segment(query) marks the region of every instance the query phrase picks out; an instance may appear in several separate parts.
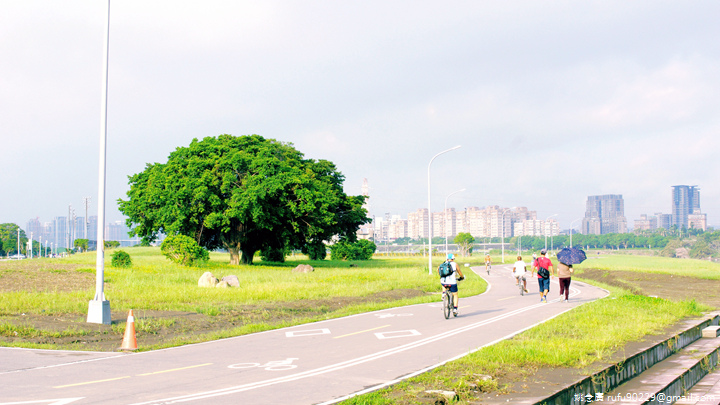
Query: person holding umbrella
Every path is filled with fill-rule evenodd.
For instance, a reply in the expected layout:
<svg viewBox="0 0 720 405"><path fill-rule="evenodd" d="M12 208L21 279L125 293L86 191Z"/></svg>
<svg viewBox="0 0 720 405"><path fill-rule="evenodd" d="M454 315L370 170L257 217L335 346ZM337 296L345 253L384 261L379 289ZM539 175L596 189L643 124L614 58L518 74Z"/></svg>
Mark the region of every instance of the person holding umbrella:
<svg viewBox="0 0 720 405"><path fill-rule="evenodd" d="M572 264L568 265L558 260L558 264L557 268L558 272L558 276L560 295L561 297L565 295L563 302L567 303L569 299L569 290L571 281L571 277L574 270L573 271Z"/></svg>
<svg viewBox="0 0 720 405"><path fill-rule="evenodd" d="M560 290L560 296L565 295L564 302L567 303L569 299L569 290L573 271L572 264L578 264L585 260L586 258L585 252L576 248L564 248L557 254L558 264L558 275Z"/></svg>

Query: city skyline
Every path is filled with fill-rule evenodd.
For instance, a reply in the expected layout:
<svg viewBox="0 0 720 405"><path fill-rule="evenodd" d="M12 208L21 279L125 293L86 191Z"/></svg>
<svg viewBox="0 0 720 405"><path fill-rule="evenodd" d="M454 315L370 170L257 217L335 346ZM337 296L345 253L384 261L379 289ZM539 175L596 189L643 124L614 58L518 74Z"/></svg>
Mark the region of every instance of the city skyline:
<svg viewBox="0 0 720 405"><path fill-rule="evenodd" d="M434 220L433 236L446 236L445 228L452 228L448 235L453 237L460 232L467 232L480 237L496 237L500 235L499 229L488 230L466 229L456 223L454 216L461 212L476 210L508 210L512 213L521 213L519 223L523 220L532 221L525 226L524 235L545 234L544 224L549 221L553 224L548 234L558 235L561 231L575 230L583 234L593 233L597 234L633 232L636 228L646 230L652 230L662 226L662 220L654 217L663 215L668 216L667 226L676 225L688 227L688 214L704 215L702 222L694 222L707 225L706 213L701 213L699 186L671 186L671 203L668 211L676 214L659 212L640 214L638 218L628 218L624 214L624 200L622 196L613 194L587 197L585 215L572 221L567 227L560 225L554 214L544 220L537 218L537 211L524 207L504 207L492 205L482 207L466 206L459 210L452 205L432 212ZM70 236L67 230L67 216L57 216L51 221L40 221L39 217L29 219L24 225L18 224L29 235L38 227L48 228L50 224L55 233L59 232L62 236L59 246L65 247ZM423 211L427 212L427 207L421 207L405 213L397 213L387 212L380 215L370 212L371 198L368 198L365 205L371 219L382 223L387 222L390 217L398 217L406 221L413 221L412 217ZM137 237L126 236L127 227L124 220L117 220L106 223L107 240L138 241ZM97 216L88 216L89 220L87 231L91 241L96 233ZM504 227L506 236L516 235L518 231L513 228L514 221L508 214L508 222ZM368 180L363 178L362 195L369 197L370 189ZM423 231L414 230L416 238L428 234L427 223L425 223L424 235L420 236ZM684 210L684 223L678 221L678 210ZM587 221L595 217L595 225L591 226ZM119 237L118 228L123 228L123 238ZM30 226L32 221L38 221L38 226ZM452 221L445 218L448 214L453 215ZM85 217L75 217L77 221L83 221ZM80 229L80 223L76 222L75 229ZM60 224L54 223L59 219L65 221ZM58 241L58 235L53 234L53 239ZM438 220L434 218L438 214L443 217ZM497 222L491 226L499 227ZM70 206L67 211L73 211ZM82 232L75 230L74 234ZM678 190L685 190L681 194ZM409 234L413 231L405 230ZM74 239L81 238L75 235Z"/></svg>
<svg viewBox="0 0 720 405"><path fill-rule="evenodd" d="M555 214L564 229L583 214L587 195L622 194L628 223L643 215L669 210L668 186L680 184L701 185L709 225L718 225L720 216L720 165L713 153L720 148L720 120L715 106L720 105L720 52L717 2L686 3L612 0L600 3L504 2L459 2L439 6L429 1L362 2L257 2L214 0L181 2L128 0L111 4L108 73L106 221L122 220L115 201L126 196L129 176L141 172L148 163L165 162L172 150L208 136L256 134L292 144L308 158L330 160L344 174L347 194L360 195L362 178L369 178L374 202L371 213L406 212L428 205L427 181L432 183L431 208L439 211L449 193L466 189L452 197L452 207L525 206L537 211L540 218ZM4 91L0 95L3 143L0 153L0 220L23 225L31 217L51 218L63 214L70 204L80 213L84 197L91 196L88 215L97 215L98 160L103 74L106 4L81 0L32 0L3 3L0 78ZM435 159L429 171L431 157L457 145L462 146Z"/></svg>

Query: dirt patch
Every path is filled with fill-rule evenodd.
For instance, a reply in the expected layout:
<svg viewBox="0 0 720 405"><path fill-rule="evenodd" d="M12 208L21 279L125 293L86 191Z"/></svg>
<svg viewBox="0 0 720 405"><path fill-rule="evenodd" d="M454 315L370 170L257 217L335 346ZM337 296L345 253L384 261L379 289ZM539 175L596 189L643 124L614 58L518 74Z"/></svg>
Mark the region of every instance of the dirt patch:
<svg viewBox="0 0 720 405"><path fill-rule="evenodd" d="M276 304L266 307L239 305L214 316L188 312L133 309L138 347L146 348L175 343L188 343L206 340L209 335L217 335L242 326L260 323L279 325L299 319L308 319L326 316L349 306L374 302L389 302L424 295L420 290L402 289L383 292L364 297L336 297L331 300L306 300ZM7 345L19 342L54 345L59 349L101 351L115 351L121 346L127 321L128 313L112 311L112 325L87 324L87 313L52 315L41 313L0 314L0 345ZM22 266L0 263L0 294L17 291L62 292L85 291L88 285L94 285L95 270L72 264L53 263L51 268L44 267L36 262L24 260Z"/></svg>
<svg viewBox="0 0 720 405"><path fill-rule="evenodd" d="M584 279L598 281L613 286L627 289L638 295L651 296L676 301L688 301L693 299L697 302L715 308L720 308L720 280L707 280L684 276L655 273L648 273L624 271L612 271L592 269L584 269L578 272L577 276Z"/></svg>

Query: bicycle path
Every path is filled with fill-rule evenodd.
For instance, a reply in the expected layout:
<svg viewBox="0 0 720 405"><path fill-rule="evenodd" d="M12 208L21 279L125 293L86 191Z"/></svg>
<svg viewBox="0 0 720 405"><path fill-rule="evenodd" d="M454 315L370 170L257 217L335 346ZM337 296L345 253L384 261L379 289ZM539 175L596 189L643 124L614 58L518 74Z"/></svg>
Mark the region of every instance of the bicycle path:
<svg viewBox="0 0 720 405"><path fill-rule="evenodd" d="M561 303L556 278L551 282L550 303L540 303L537 283L533 277L528 282L529 293L521 297L510 273L510 265L495 265L488 276L482 266L472 269L488 281L488 290L481 295L463 298L461 282L460 316L444 320L439 302L401 307L204 343L142 353L86 353L0 348L0 405L33 404L75 405L96 404L148 405L153 404L280 404L331 404L353 395L378 388L417 374L523 331L575 307L607 295L607 291L580 282L572 281L570 303Z"/></svg>

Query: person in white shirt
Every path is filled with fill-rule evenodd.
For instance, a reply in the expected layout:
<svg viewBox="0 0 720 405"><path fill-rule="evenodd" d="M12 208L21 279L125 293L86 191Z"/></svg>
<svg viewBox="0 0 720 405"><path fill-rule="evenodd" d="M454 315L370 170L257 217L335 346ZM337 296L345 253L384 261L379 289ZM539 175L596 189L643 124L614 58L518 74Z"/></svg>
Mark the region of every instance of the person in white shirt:
<svg viewBox="0 0 720 405"><path fill-rule="evenodd" d="M441 277L440 281L442 286L449 289L452 294L453 300L453 310L454 316L458 316L458 306L459 302L458 289L457 282L464 280L464 276L460 268L456 262L453 254L448 254L447 259L453 271L451 274L445 277Z"/></svg>
<svg viewBox="0 0 720 405"><path fill-rule="evenodd" d="M517 260L514 265L513 270L513 275L516 280L516 286L520 282L521 278L523 283L523 287L526 293L528 293L526 276L527 270L527 264L523 261L521 256L517 256Z"/></svg>

